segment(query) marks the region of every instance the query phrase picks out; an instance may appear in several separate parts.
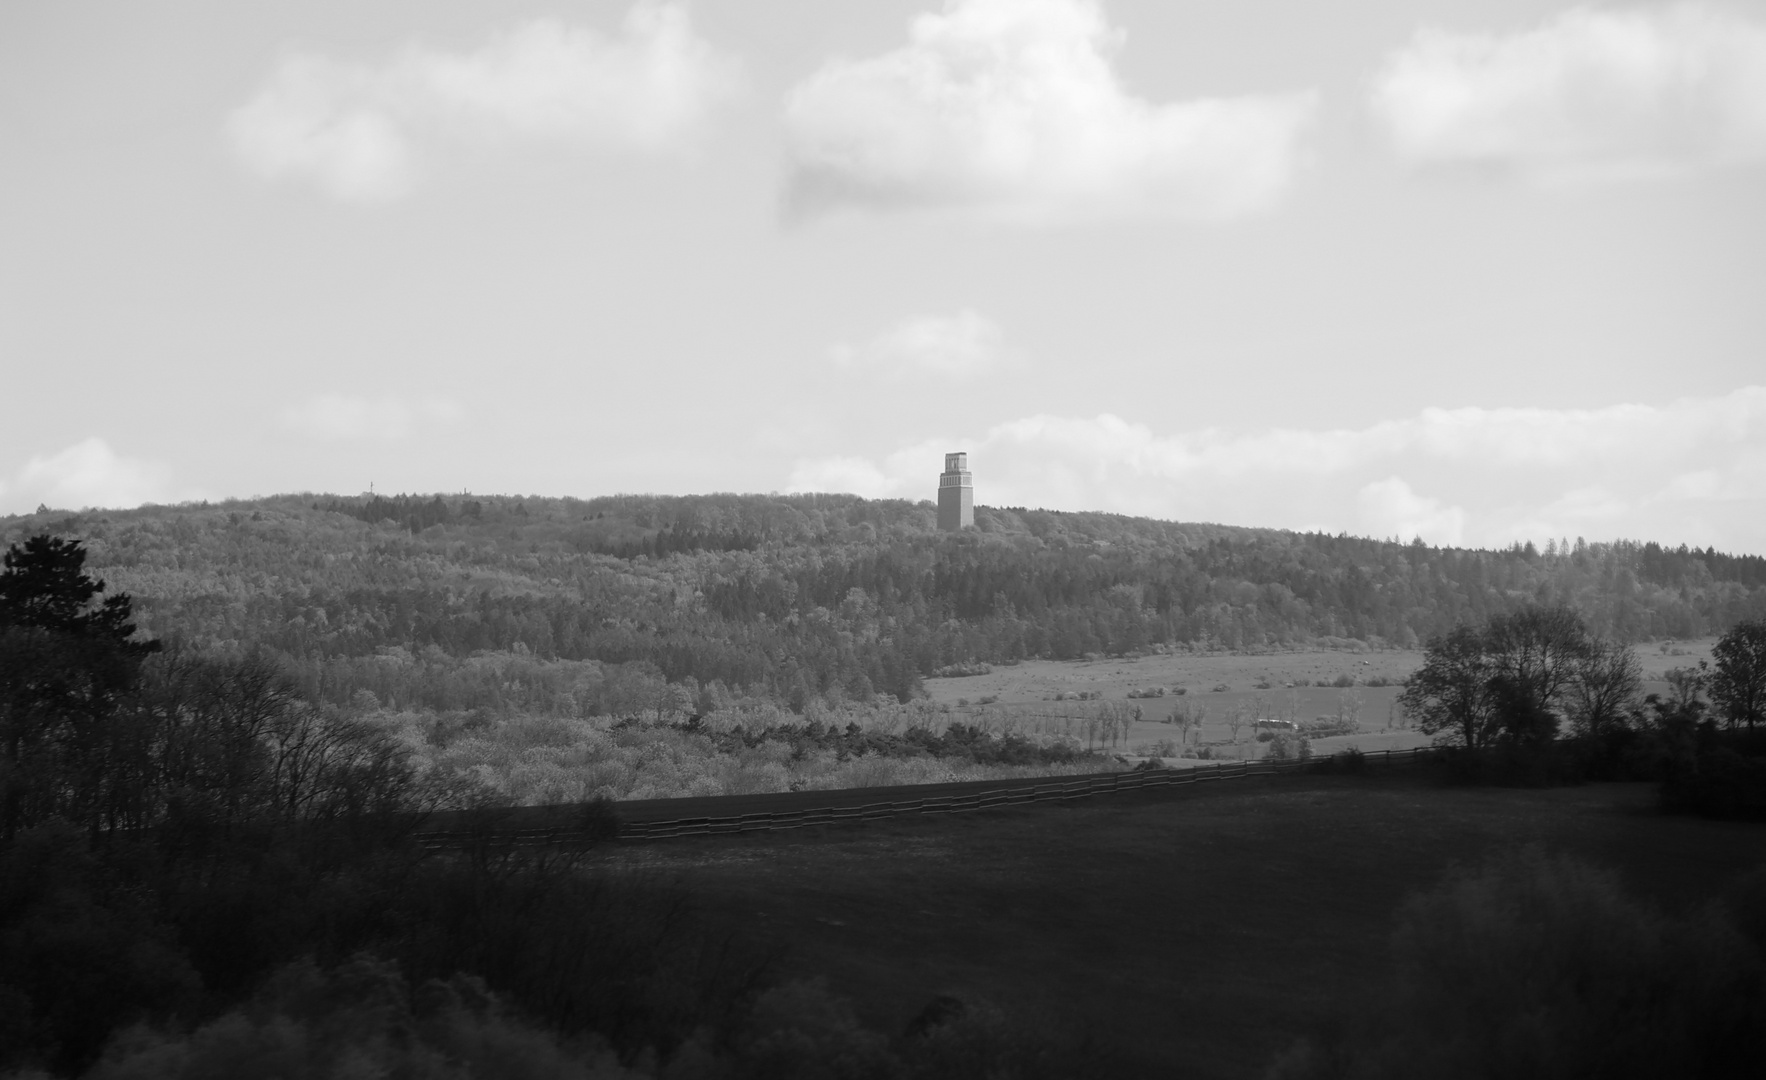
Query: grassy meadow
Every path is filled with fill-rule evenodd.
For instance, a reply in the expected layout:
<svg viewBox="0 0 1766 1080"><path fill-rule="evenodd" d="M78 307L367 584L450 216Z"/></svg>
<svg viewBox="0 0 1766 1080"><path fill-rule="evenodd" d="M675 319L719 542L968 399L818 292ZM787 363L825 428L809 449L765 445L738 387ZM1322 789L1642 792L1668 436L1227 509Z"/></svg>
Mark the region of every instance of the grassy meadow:
<svg viewBox="0 0 1766 1080"><path fill-rule="evenodd" d="M1132 759L1159 756L1169 765L1182 766L1196 760L1173 753L1171 743L1210 748L1212 758L1256 758L1264 752L1248 725L1235 734L1227 719L1234 710L1258 718L1306 721L1322 717L1346 717L1358 723L1358 733L1311 740L1314 753L1327 754L1354 748L1369 753L1430 745L1431 738L1413 729L1396 705L1404 680L1423 663L1422 650L1319 650L1249 653L1170 652L1075 661L1031 660L976 675L926 679L931 702L974 720L1039 733L1079 731L1084 739L1084 725L1071 723L1095 701L1128 701L1143 713L1110 748ZM1644 676L1644 692L1667 693L1666 670L1710 660L1715 637L1634 645ZM1170 722L1172 712L1185 707L1203 716L1185 743ZM1164 687L1165 696L1129 699L1129 693Z"/></svg>

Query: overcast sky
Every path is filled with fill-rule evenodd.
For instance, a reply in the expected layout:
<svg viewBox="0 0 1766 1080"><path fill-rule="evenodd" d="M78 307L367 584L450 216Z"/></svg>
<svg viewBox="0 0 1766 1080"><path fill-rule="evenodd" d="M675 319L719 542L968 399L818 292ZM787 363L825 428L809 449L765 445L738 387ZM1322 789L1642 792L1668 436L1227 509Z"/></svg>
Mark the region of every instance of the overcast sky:
<svg viewBox="0 0 1766 1080"><path fill-rule="evenodd" d="M603 493L816 490L931 499L945 450L969 450L978 501L1490 545L1564 537L1652 539L1766 554L1766 3L1570 4L1548 0L949 0L616 2L7 0L0 17L0 512L304 491Z"/></svg>

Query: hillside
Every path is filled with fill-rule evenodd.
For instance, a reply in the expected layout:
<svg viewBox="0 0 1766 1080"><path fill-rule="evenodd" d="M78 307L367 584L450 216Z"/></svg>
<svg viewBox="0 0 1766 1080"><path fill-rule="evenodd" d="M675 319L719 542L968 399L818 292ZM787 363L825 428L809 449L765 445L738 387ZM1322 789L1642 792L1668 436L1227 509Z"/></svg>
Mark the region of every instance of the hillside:
<svg viewBox="0 0 1766 1080"><path fill-rule="evenodd" d="M1129 654L1165 649L1259 651L1300 647L1409 648L1449 627L1533 600L1570 602L1598 634L1634 641L1715 634L1739 619L1766 616L1766 559L1630 542L1476 550L1088 513L978 507L974 533L937 534L932 505L834 495L613 496L586 500L482 496L340 497L304 495L75 514L51 511L0 519L0 543L46 531L85 540L92 570L135 598L144 630L208 649L266 648L281 657L313 696L346 704L365 689L390 706L611 715L640 710L667 682L682 705L713 709L737 697L765 697L799 711L811 700L913 699L922 679L951 664Z"/></svg>

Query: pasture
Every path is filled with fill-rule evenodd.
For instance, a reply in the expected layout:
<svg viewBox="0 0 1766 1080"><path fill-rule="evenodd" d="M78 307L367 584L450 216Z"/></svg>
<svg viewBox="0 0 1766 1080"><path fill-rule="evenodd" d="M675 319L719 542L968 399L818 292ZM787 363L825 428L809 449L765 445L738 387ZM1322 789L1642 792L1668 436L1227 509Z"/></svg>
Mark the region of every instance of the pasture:
<svg viewBox="0 0 1766 1080"><path fill-rule="evenodd" d="M1176 766L1188 760L1157 749L1165 744L1184 741L1170 719L1175 710L1185 707L1202 718L1188 740L1192 746L1208 745L1214 757L1257 757L1263 749L1247 724L1235 734L1227 719L1235 711L1247 716L1302 720L1343 715L1360 722L1359 735L1318 741L1321 753L1355 746L1365 751L1426 745L1429 739L1403 727L1395 704L1401 681L1423 661L1420 651L1352 652L1321 650L1271 654L1175 653L1080 661L1031 661L996 669L986 675L925 680L933 702L967 712L975 719L1009 718L1022 730L1050 733L1075 729L1062 719L1087 713L1091 700L1074 700L1080 693L1139 706L1142 716L1112 748L1132 756L1160 756ZM1129 693L1164 687L1166 696L1130 699ZM1352 682L1350 686L1317 686L1321 683ZM988 696L997 700L987 707L977 704Z"/></svg>
<svg viewBox="0 0 1766 1080"><path fill-rule="evenodd" d="M711 917L781 948L787 977L823 977L875 1030L896 1033L936 994L992 1003L1036 1029L1092 1039L1109 1061L1105 1075L1230 1078L1258 1076L1277 1050L1342 1014L1378 1015L1386 985L1385 944L1394 911L1409 893L1434 885L1450 866L1530 843L1617 870L1629 889L1676 912L1708 900L1766 857L1766 827L1658 815L1648 785L1602 785L1546 790L1444 788L1413 772L1388 776L1302 776L1255 780L936 819L907 819L780 833L675 841L610 851L613 863L682 883Z"/></svg>
<svg viewBox="0 0 1766 1080"><path fill-rule="evenodd" d="M1248 727L1239 730L1237 742L1226 718L1235 711L1258 717L1298 720L1346 716L1360 723L1358 734L1313 740L1314 753L1327 754L1353 748L1368 752L1428 745L1431 740L1412 729L1396 705L1403 680L1424 662L1421 650L1307 650L1264 653L1166 653L1075 661L1033 660L1010 666L996 666L990 674L926 679L924 685L933 702L984 724L1008 721L1019 729L1043 733L1083 731L1083 726L1062 720L1083 715L1092 698L1076 700L1080 693L1139 706L1143 715L1112 748L1138 758L1179 737L1169 718L1180 706L1202 713L1202 719L1189 742L1210 746L1215 757L1257 757L1263 750ZM1709 661L1715 638L1634 645L1646 693L1668 694L1667 670ZM1129 693L1164 687L1165 696L1129 699ZM1183 765L1186 759L1165 754L1168 764Z"/></svg>

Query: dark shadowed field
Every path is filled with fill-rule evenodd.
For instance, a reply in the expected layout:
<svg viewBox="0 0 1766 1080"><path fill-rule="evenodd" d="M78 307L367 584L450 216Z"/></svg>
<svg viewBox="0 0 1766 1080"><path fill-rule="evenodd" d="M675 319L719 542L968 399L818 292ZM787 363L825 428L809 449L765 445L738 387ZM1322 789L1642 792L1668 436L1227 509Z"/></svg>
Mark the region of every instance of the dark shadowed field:
<svg viewBox="0 0 1766 1080"><path fill-rule="evenodd" d="M1530 843L1614 869L1632 891L1675 911L1711 898L1766 857L1766 827L1658 815L1650 785L1613 784L1546 790L1444 788L1415 775L1282 777L935 819L912 819L728 838L680 840L620 849L611 858L682 880L714 914L786 947L786 974L823 977L877 1029L897 1032L936 994L993 1002L1020 1020L1091 1037L1113 1048L1125 1075L1257 1076L1274 1053L1339 1010L1363 1014L1380 1009L1388 932L1395 909L1409 893L1433 885L1450 866Z"/></svg>

